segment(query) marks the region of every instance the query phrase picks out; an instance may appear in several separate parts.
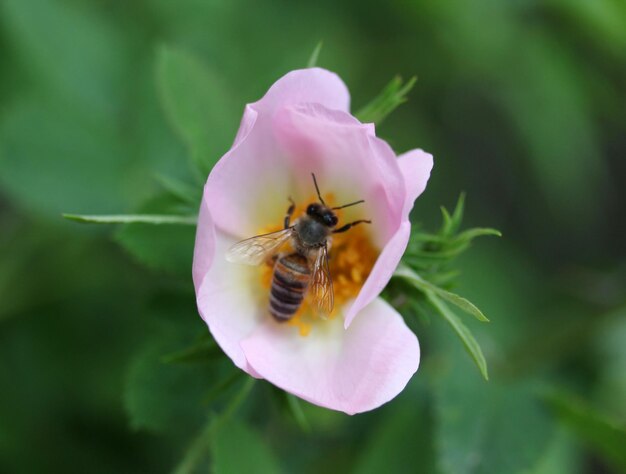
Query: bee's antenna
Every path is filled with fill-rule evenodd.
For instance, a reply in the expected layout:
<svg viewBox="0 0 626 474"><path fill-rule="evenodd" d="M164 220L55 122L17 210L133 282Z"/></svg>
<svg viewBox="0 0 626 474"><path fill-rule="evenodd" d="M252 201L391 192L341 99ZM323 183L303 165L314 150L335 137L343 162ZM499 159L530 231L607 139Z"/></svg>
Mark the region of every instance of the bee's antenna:
<svg viewBox="0 0 626 474"><path fill-rule="evenodd" d="M341 209L355 205L366 202L364 201L366 200L360 200L347 204L338 207L334 207L330 209L335 210Z"/></svg>
<svg viewBox="0 0 626 474"><path fill-rule="evenodd" d="M322 197L317 183L316 178L314 173L311 173L317 193L319 199L321 203L325 206L327 206L326 205Z"/></svg>

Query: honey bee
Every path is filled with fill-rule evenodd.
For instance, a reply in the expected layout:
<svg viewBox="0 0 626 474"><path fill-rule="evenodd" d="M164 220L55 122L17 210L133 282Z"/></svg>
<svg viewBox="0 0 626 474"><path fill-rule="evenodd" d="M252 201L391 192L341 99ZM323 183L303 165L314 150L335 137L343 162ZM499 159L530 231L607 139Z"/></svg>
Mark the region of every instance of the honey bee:
<svg viewBox="0 0 626 474"><path fill-rule="evenodd" d="M333 284L329 269L328 257L332 234L345 232L355 225L362 223L371 224L371 220L356 220L337 228L338 218L334 211L365 202L361 200L337 207L328 207L321 196L315 175L311 173L319 201L309 204L304 215L291 222L296 205L292 198L284 219L284 228L279 231L255 236L236 243L228 251L226 257L229 262L257 265L274 262L273 274L270 293L269 312L279 322L285 322L291 319L299 309L307 293L311 292L317 311L324 317L332 312L334 301ZM290 240L295 251L289 253L278 253L281 247Z"/></svg>

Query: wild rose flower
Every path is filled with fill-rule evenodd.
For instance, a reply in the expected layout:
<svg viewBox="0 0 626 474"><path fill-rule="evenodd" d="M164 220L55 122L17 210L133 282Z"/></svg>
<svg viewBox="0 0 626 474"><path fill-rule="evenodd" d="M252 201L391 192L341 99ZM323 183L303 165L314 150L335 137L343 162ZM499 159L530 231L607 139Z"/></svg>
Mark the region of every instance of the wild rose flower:
<svg viewBox="0 0 626 474"><path fill-rule="evenodd" d="M416 149L397 157L387 143L375 136L374 124L362 124L349 113L349 93L344 83L332 72L317 68L290 72L275 83L260 101L247 105L233 146L214 167L206 183L198 221L193 270L199 312L219 345L238 367L257 378L263 378L281 388L312 403L351 414L371 410L397 396L418 368L420 353L418 341L397 312L379 296L400 261L410 236L409 212L424 189L432 167L432 156ZM334 206L364 199L365 203L337 211L339 225L359 219L371 219L372 225L362 224L330 237L329 266L334 288L335 308L328 319L319 318L309 297L289 322L279 324L268 312L273 263L250 266L227 262L228 248L242 239L281 229L290 198L297 204L294 220L304 213L307 205L318 201L310 174L316 174L323 200Z"/></svg>

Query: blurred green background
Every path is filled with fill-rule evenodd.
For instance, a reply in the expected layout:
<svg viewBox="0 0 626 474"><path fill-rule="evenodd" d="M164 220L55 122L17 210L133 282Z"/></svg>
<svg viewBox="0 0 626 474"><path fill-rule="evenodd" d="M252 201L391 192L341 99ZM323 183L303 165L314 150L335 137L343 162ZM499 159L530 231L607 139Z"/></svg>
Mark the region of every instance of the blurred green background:
<svg viewBox="0 0 626 474"><path fill-rule="evenodd" d="M483 0L310 2L217 0L0 0L0 473L124 473L147 472L236 472L599 473L626 472L626 199L626 3L621 0ZM439 319L411 323L422 344L422 368L396 400L371 413L351 417L302 404L309 431L298 425L283 394L262 381L204 449L200 433L210 413L222 411L242 387L228 359L202 354L173 363L162 356L202 342L203 324L196 312L190 273L193 227L88 227L61 220L60 213L118 213L156 210L195 211L203 177L189 164L201 156L213 163L232 142L244 104L258 99L280 75L304 65L319 40L325 41L318 64L337 72L349 85L355 111L374 97L395 74L419 77L408 102L391 115L377 130L399 152L418 146L434 154L436 167L412 217L429 230L440 224L439 205L452 206L461 190L467 191L466 224L497 227L505 237L480 240L457 264L462 271L457 290L480 306L493 322L483 325L467 318L490 363L490 382L484 382L451 330ZM179 129L171 120L185 104L196 104L202 129ZM192 83L179 103L163 91ZM223 393L214 389L227 380Z"/></svg>

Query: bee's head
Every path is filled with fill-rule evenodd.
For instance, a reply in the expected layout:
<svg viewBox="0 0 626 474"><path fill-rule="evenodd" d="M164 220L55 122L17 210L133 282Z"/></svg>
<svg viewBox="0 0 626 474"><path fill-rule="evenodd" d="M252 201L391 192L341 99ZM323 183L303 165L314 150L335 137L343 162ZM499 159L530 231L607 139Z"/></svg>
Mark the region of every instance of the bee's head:
<svg viewBox="0 0 626 474"><path fill-rule="evenodd" d="M317 203L312 203L307 207L306 214L313 219L318 222L328 227L333 227L337 225L338 219L334 212L329 208L321 204Z"/></svg>

